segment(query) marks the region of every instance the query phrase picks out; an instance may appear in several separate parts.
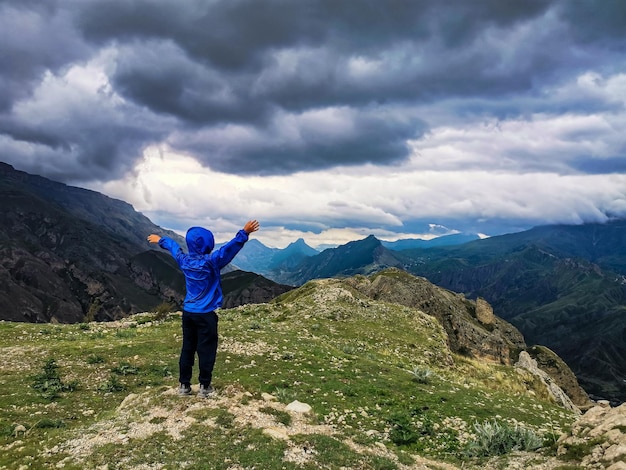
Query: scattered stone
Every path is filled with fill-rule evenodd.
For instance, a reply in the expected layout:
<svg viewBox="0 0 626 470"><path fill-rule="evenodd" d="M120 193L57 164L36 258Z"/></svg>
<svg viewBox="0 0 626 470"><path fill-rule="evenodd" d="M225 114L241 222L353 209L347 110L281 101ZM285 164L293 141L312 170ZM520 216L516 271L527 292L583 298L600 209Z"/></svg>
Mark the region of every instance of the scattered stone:
<svg viewBox="0 0 626 470"><path fill-rule="evenodd" d="M618 445L612 445L605 451L603 459L609 462L616 461L622 459L626 456L626 444L620 444Z"/></svg>
<svg viewBox="0 0 626 470"><path fill-rule="evenodd" d="M15 427L14 432L15 437L18 437L20 433L21 434L25 434L26 432L26 428L22 425L20 424Z"/></svg>
<svg viewBox="0 0 626 470"><path fill-rule="evenodd" d="M287 405L286 408L287 411L292 411L296 413L304 413L302 414L308 413L312 410L311 406L305 403L300 402L296 400Z"/></svg>
<svg viewBox="0 0 626 470"><path fill-rule="evenodd" d="M626 470L626 463L619 461L621 462L616 462L616 463L607 468L607 470Z"/></svg>
<svg viewBox="0 0 626 470"><path fill-rule="evenodd" d="M566 455L571 447L594 444L582 460L581 465L586 468L607 468L611 470L626 469L626 414L626 403L616 408L608 408L601 405L596 406L587 411L580 419L573 424L571 432L561 436L558 441L558 455Z"/></svg>
<svg viewBox="0 0 626 470"><path fill-rule="evenodd" d="M273 438L283 440L289 440L289 436L285 430L277 427L269 427L263 429L263 433Z"/></svg>
<svg viewBox="0 0 626 470"><path fill-rule="evenodd" d="M275 401L276 399L277 398L268 393L264 392L261 396L263 400L267 402L268 401Z"/></svg>

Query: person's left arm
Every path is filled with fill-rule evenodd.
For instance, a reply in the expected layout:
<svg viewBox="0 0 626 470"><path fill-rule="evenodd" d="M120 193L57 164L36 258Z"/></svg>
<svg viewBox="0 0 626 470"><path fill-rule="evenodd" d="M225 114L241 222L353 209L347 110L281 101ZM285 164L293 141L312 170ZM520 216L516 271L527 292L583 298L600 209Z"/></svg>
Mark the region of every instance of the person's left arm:
<svg viewBox="0 0 626 470"><path fill-rule="evenodd" d="M212 254L213 259L216 261L220 270L231 262L249 239L249 234L258 230L259 228L259 223L255 220L250 220L244 226L244 228L239 231L233 239L221 247Z"/></svg>

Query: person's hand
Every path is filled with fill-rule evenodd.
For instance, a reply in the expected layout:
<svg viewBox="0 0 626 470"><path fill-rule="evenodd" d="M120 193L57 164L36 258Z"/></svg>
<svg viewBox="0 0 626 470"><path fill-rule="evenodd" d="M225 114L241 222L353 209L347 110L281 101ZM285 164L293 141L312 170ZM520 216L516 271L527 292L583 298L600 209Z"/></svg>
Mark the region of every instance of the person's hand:
<svg viewBox="0 0 626 470"><path fill-rule="evenodd" d="M259 222L255 220L250 220L252 221L249 221L244 225L243 230L248 234L249 234L258 230L259 228Z"/></svg>
<svg viewBox="0 0 626 470"><path fill-rule="evenodd" d="M153 243L157 243L160 241L161 237L155 234L150 234L147 238L148 242Z"/></svg>

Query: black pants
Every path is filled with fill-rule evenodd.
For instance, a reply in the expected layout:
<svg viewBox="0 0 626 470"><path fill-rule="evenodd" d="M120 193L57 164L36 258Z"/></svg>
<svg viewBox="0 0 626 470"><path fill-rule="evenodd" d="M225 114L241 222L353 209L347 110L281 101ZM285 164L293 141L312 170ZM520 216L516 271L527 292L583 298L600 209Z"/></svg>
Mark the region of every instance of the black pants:
<svg viewBox="0 0 626 470"><path fill-rule="evenodd" d="M213 368L215 363L218 343L218 317L215 312L203 313L190 313L184 311L182 317L182 325L183 339L181 352L179 362L179 382L185 384L191 384L193 366L196 352L198 355L199 371L199 383L206 386L211 384Z"/></svg>

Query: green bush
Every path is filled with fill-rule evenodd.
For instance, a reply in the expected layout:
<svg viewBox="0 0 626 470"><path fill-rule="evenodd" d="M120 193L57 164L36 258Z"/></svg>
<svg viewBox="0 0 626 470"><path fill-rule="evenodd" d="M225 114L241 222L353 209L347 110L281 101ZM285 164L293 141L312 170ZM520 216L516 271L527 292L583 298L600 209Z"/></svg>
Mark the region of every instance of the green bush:
<svg viewBox="0 0 626 470"><path fill-rule="evenodd" d="M15 435L15 429L17 425L14 423L10 424L6 423L2 423L1 425L0 423L0 437L10 437Z"/></svg>
<svg viewBox="0 0 626 470"><path fill-rule="evenodd" d="M394 415L389 421L391 428L389 435L389 437L394 444L401 446L409 445L417 442L420 436L419 431L410 418L404 415Z"/></svg>
<svg viewBox="0 0 626 470"><path fill-rule="evenodd" d="M155 308L153 320L156 321L162 321L166 320L170 312L174 311L174 307L170 302L165 302L160 304Z"/></svg>
<svg viewBox="0 0 626 470"><path fill-rule="evenodd" d="M276 418L276 421L286 426L291 425L292 419L291 415L288 412L280 410L267 406L259 409L259 411L272 416Z"/></svg>
<svg viewBox="0 0 626 470"><path fill-rule="evenodd" d="M74 391L77 387L78 383L74 381L68 383L64 383L61 378L58 370L58 366L55 359L49 358L44 365L41 372L33 377L32 387L40 393L45 398L51 400L59 397L61 392Z"/></svg>
<svg viewBox="0 0 626 470"><path fill-rule="evenodd" d="M43 429L48 428L61 428L66 427L66 423L61 419L42 418L44 419L42 419L36 423L35 427Z"/></svg>
<svg viewBox="0 0 626 470"><path fill-rule="evenodd" d="M136 336L136 332L130 329L131 328L128 328L124 329L119 329L115 330L115 336L118 338L132 338Z"/></svg>
<svg viewBox="0 0 626 470"><path fill-rule="evenodd" d="M283 403L288 403L296 399L296 395L295 391L291 390L290 389L281 387L281 388L277 387L275 390L274 394L278 400L279 401Z"/></svg>
<svg viewBox="0 0 626 470"><path fill-rule="evenodd" d="M87 355L86 362L89 364L95 364L104 363L105 361L104 357L100 355L96 354L92 354L88 356Z"/></svg>
<svg viewBox="0 0 626 470"><path fill-rule="evenodd" d="M522 427L516 424L512 425L506 422L500 423L495 420L474 424L474 428L476 436L475 439L469 442L466 448L466 453L471 456L478 457L486 457L505 454L515 450L531 451L540 448L542 444L542 439L533 431Z"/></svg>
<svg viewBox="0 0 626 470"><path fill-rule="evenodd" d="M122 362L117 366L111 369L112 372L118 375L126 376L129 375L136 375L139 373L139 369L136 367L126 362Z"/></svg>
<svg viewBox="0 0 626 470"><path fill-rule="evenodd" d="M116 375L110 375L109 379L97 389L104 392L117 392L126 390L126 386L120 381Z"/></svg>

